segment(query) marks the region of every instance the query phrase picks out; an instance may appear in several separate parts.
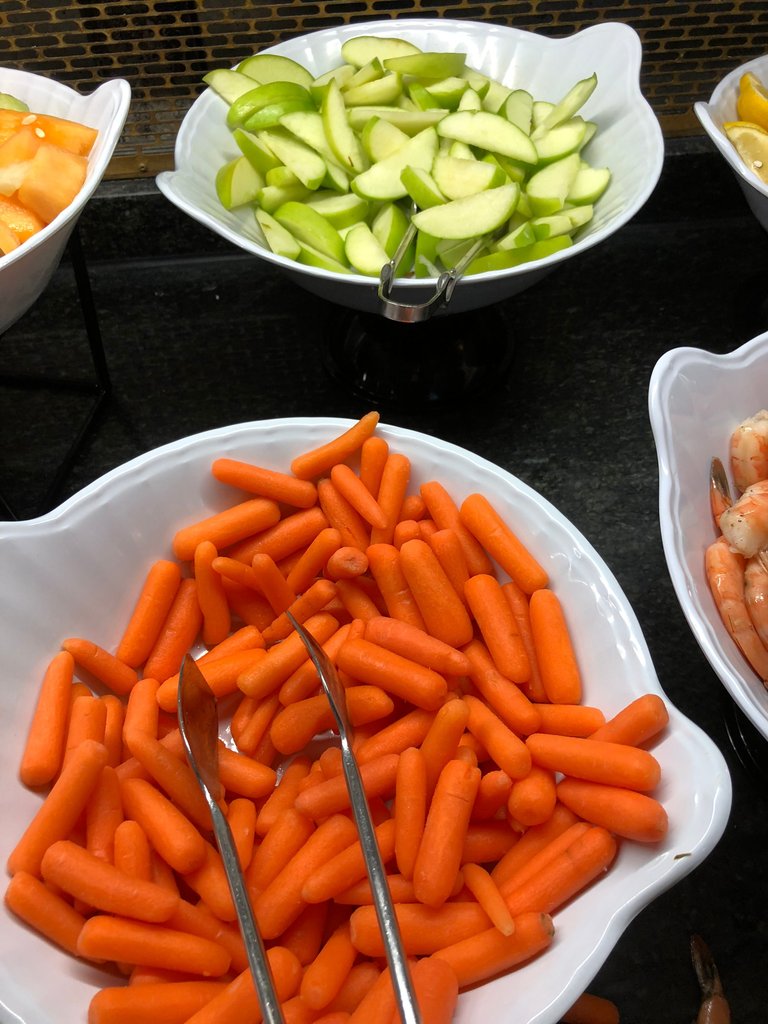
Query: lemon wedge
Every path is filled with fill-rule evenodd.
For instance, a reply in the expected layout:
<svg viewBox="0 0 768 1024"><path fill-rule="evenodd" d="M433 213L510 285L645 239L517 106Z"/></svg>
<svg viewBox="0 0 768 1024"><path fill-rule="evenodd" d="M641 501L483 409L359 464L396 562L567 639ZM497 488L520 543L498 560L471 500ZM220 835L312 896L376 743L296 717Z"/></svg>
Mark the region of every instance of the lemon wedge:
<svg viewBox="0 0 768 1024"><path fill-rule="evenodd" d="M755 124L768 132L768 88L751 72L747 72L741 78L739 84L739 94L737 100L737 111L738 117L741 121Z"/></svg>
<svg viewBox="0 0 768 1024"><path fill-rule="evenodd" d="M764 183L768 184L768 132L756 124L742 121L726 122L722 128L744 162Z"/></svg>

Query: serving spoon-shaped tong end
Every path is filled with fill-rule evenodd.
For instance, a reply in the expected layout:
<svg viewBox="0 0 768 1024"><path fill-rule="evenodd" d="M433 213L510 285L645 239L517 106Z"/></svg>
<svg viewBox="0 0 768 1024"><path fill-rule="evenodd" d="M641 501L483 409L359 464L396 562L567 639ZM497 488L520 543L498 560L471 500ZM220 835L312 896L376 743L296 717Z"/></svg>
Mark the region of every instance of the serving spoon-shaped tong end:
<svg viewBox="0 0 768 1024"><path fill-rule="evenodd" d="M222 790L218 767L219 720L215 696L191 655L186 655L180 670L177 704L178 722L188 761L209 807L217 845L219 849L244 942L257 996L261 1007L264 1024L284 1024L284 1019L261 935L258 930L229 824L219 805Z"/></svg>
<svg viewBox="0 0 768 1024"><path fill-rule="evenodd" d="M395 913L358 765L351 746L352 728L347 714L345 691L332 662L315 638L287 611L287 616L303 643L318 673L338 726L345 779L366 865L366 870L373 894L378 923L383 936L386 956L391 975L397 1008L403 1024L421 1024L421 1016L415 995Z"/></svg>

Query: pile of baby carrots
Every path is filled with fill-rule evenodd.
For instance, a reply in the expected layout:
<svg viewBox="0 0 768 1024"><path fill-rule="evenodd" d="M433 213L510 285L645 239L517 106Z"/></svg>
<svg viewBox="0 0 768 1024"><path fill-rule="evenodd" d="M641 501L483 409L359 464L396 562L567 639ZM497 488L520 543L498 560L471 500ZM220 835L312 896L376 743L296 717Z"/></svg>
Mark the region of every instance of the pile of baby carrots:
<svg viewBox="0 0 768 1024"><path fill-rule="evenodd" d="M552 944L558 910L607 872L621 842L657 843L667 832L667 814L654 794L661 768L648 747L669 721L661 698L644 694L608 720L599 708L582 703L582 680L563 609L542 567L482 493L470 494L458 504L436 479L412 488L410 460L377 434L378 414L373 411L324 445L297 455L283 472L224 457L212 462L212 475L234 495L230 507L179 529L172 539L173 558L159 558L150 566L114 653L92 638L65 638L44 675L19 770L22 783L42 792L41 804L8 858L7 906L60 949L104 968L105 986L90 1001L88 1024L259 1024L261 1015L208 810L185 758L176 718L179 665L190 648L206 647L198 663L220 704L224 739L218 747L222 797L288 1024L394 1024L399 1019L336 743L327 737L334 721L314 667L285 614L288 610L321 643L341 674L355 731L354 742L425 1024L449 1024L460 992L542 954ZM612 1002L585 994L564 1019L575 1024L609 1024L619 1019Z"/></svg>

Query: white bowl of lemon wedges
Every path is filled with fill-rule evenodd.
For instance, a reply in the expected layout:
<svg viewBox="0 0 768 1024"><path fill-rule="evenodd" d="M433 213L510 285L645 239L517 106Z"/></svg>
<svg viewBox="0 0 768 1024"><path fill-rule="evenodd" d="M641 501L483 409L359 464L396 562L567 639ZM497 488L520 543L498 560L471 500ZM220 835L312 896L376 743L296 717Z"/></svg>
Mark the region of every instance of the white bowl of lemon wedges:
<svg viewBox="0 0 768 1024"><path fill-rule="evenodd" d="M695 103L694 110L705 131L732 168L750 208L763 227L768 231L768 54L739 66L722 79L715 89L709 101Z"/></svg>

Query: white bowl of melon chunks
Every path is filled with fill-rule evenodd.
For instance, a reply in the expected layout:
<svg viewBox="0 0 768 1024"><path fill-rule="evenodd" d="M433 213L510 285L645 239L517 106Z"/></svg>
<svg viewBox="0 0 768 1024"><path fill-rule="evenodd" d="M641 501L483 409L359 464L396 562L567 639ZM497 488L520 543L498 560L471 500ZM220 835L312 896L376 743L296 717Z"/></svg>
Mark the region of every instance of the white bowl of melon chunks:
<svg viewBox="0 0 768 1024"><path fill-rule="evenodd" d="M0 333L10 326L31 307L48 284L84 206L103 177L121 133L130 104L130 87L126 81L118 79L106 82L89 95L81 95L72 88L42 76L0 66Z"/></svg>
<svg viewBox="0 0 768 1024"><path fill-rule="evenodd" d="M477 308L517 293L563 262L612 235L642 207L658 181L663 161L663 138L657 121L638 85L642 51L636 32L622 24L597 25L562 40L497 25L437 18L340 26L286 41L243 60L235 68L214 68L203 77L208 86L186 114L177 139L174 171L158 175L158 187L178 207L233 243L279 267L302 286L339 304L377 312L380 269L395 258L393 299L414 305L430 301L441 274L460 265L464 272L450 299L449 311ZM410 226L411 242L397 250Z"/></svg>

